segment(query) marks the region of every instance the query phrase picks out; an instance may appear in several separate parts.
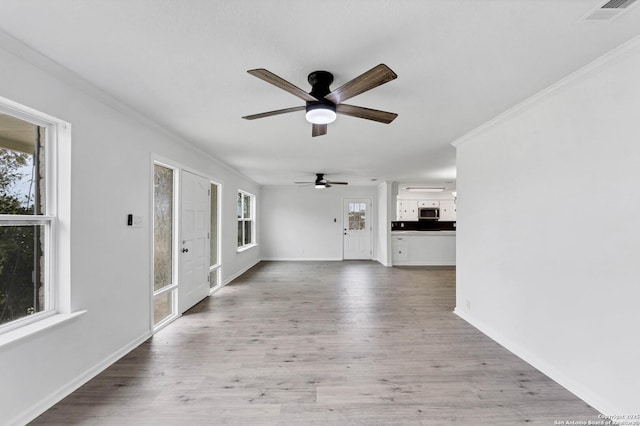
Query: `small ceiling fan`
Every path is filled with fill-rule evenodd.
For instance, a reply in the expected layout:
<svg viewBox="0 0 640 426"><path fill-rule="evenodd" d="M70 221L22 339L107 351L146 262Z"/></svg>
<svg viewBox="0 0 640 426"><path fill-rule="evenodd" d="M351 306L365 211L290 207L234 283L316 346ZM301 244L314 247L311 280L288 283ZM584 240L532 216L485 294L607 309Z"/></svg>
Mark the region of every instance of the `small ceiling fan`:
<svg viewBox="0 0 640 426"><path fill-rule="evenodd" d="M343 182L331 181L324 179L324 173L316 173L316 180L313 182L294 182L294 184L305 185L303 186L314 184L315 188L320 189L329 188L333 185L348 185L348 182Z"/></svg>
<svg viewBox="0 0 640 426"><path fill-rule="evenodd" d="M336 119L336 114L340 114L389 124L396 118L397 114L389 112L341 103L350 98L388 82L398 77L386 64L380 64L332 91L329 87L335 77L328 71L314 71L308 75L308 81L313 89L308 93L269 71L265 69L255 69L246 71L252 75L276 86L306 101L306 105L272 111L241 117L250 120L298 111L306 110L306 118L312 125L312 137L327 134L327 125Z"/></svg>

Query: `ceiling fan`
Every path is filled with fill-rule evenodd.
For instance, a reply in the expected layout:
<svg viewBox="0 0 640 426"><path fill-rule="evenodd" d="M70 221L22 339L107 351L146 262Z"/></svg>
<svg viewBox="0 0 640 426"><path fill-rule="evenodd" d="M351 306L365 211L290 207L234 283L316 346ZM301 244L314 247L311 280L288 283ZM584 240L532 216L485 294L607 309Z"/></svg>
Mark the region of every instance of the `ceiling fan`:
<svg viewBox="0 0 640 426"><path fill-rule="evenodd" d="M322 189L331 187L333 185L348 185L348 182L343 182L331 181L324 179L324 173L316 173L316 180L313 182L294 182L294 184L303 185L309 185L313 184L317 189Z"/></svg>
<svg viewBox="0 0 640 426"><path fill-rule="evenodd" d="M308 75L308 81L313 89L308 93L269 71L265 69L255 69L246 71L252 75L276 86L306 101L306 105L272 111L241 117L250 120L298 111L306 110L306 120L312 123L312 137L327 134L327 125L336 119L336 113L375 121L387 124L392 122L398 114L363 107L344 104L343 101L395 79L397 75L385 64L380 64L332 91L329 87L335 77L328 71L314 71Z"/></svg>

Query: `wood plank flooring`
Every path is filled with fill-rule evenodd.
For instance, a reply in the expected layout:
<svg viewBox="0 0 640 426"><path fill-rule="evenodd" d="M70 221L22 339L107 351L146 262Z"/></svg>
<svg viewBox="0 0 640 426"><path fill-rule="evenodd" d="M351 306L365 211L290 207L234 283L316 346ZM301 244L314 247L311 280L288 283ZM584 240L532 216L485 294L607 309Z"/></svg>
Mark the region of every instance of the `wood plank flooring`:
<svg viewBox="0 0 640 426"><path fill-rule="evenodd" d="M555 420L597 420L598 412L454 315L455 293L455 269L451 267L419 267L387 268L373 261L347 261L343 262L263 262L197 306L34 421L42 425L95 424L104 425L406 425L553 425Z"/></svg>

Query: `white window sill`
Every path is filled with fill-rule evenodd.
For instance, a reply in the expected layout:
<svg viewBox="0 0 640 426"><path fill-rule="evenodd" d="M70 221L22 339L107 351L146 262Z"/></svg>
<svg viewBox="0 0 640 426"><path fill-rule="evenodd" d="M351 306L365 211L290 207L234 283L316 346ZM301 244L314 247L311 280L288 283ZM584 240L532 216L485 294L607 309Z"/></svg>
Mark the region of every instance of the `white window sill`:
<svg viewBox="0 0 640 426"><path fill-rule="evenodd" d="M29 338L39 333L56 326L67 322L86 313L88 311L84 310L66 314L56 314L38 321L31 323L7 332L0 335L0 350L5 349L16 343Z"/></svg>
<svg viewBox="0 0 640 426"><path fill-rule="evenodd" d="M254 247L258 246L258 244L256 243L252 244L251 244L240 247L237 248L237 252L243 252Z"/></svg>

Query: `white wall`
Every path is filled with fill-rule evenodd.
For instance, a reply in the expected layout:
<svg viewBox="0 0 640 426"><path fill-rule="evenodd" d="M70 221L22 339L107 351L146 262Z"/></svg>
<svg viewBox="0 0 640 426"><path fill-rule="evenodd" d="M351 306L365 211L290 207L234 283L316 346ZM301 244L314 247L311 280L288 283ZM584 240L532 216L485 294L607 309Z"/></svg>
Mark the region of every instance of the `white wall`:
<svg viewBox="0 0 640 426"><path fill-rule="evenodd" d="M346 186L334 186L328 189L316 189L312 186L306 187L283 187L271 186L262 188L261 215L261 252L264 259L269 260L342 260L343 244L343 198L371 198L373 205L372 213L377 209L376 199L377 191L375 186L358 187ZM372 224L373 228L372 247L376 247L377 222L374 214Z"/></svg>
<svg viewBox="0 0 640 426"><path fill-rule="evenodd" d="M151 160L154 153L212 177L223 184L222 260L225 281L252 265L260 259L259 247L236 254L236 192L239 187L260 197L259 186L162 131L151 123L125 109L121 112L116 109L117 103L104 99L100 102L101 93L0 33L0 95L6 98L72 123L71 276L72 310L89 310L86 314L70 322L0 349L0 423L23 423L42 411L150 335L150 240ZM144 217L143 229L129 229L125 225L128 212ZM35 67L15 53L39 64Z"/></svg>
<svg viewBox="0 0 640 426"><path fill-rule="evenodd" d="M640 40L635 40L568 78L516 109L457 143L458 188L457 313L474 325L606 414L640 413L640 257L640 56Z"/></svg>
<svg viewBox="0 0 640 426"><path fill-rule="evenodd" d="M377 198L378 202L377 215L377 234L375 250L376 255L375 259L382 264L386 266L392 266L391 255L391 240L390 235L391 225L391 221L395 219L396 212L395 203L395 197L392 196L392 182L382 182L377 185Z"/></svg>

